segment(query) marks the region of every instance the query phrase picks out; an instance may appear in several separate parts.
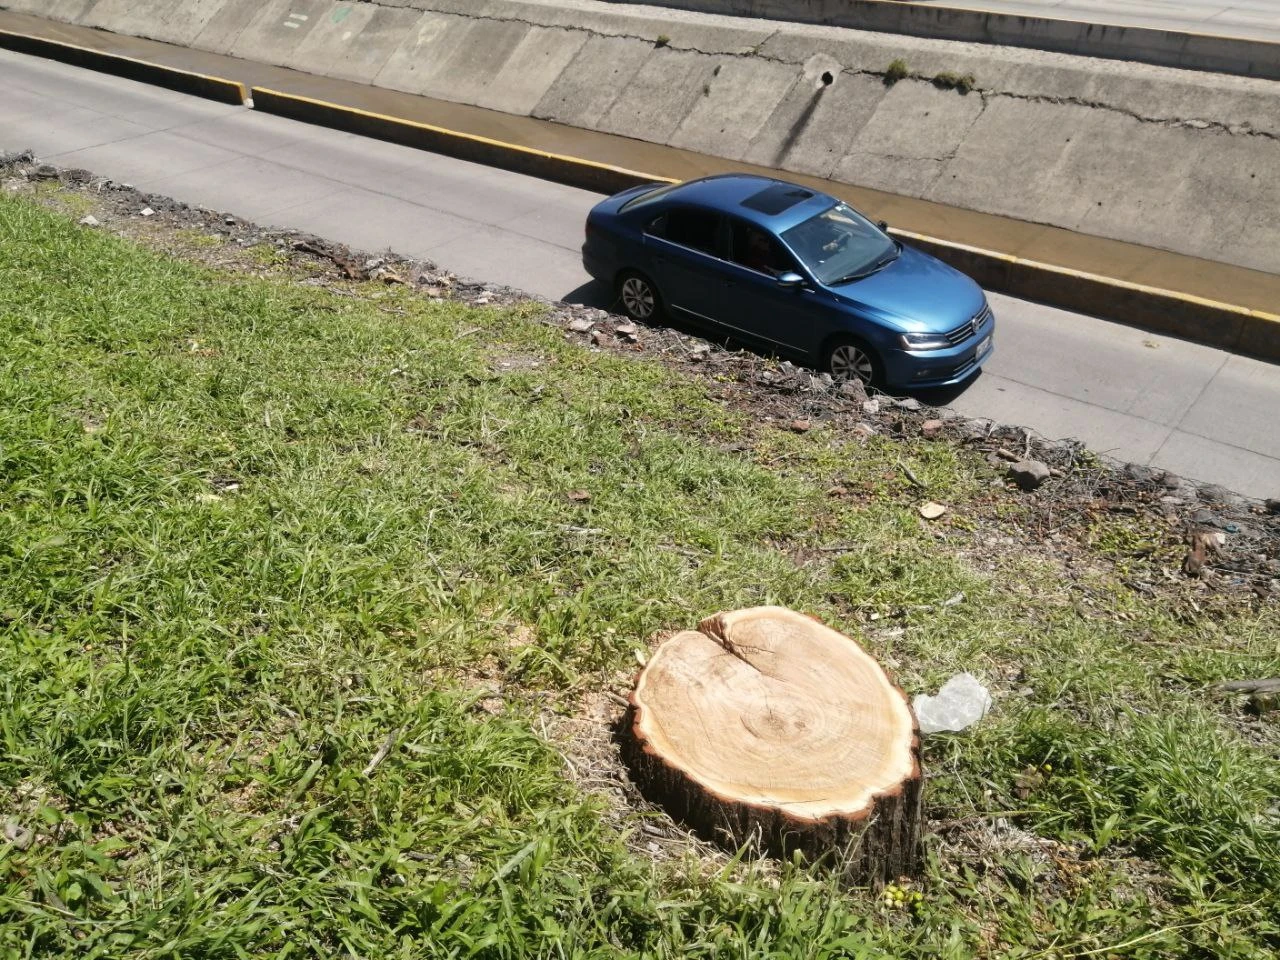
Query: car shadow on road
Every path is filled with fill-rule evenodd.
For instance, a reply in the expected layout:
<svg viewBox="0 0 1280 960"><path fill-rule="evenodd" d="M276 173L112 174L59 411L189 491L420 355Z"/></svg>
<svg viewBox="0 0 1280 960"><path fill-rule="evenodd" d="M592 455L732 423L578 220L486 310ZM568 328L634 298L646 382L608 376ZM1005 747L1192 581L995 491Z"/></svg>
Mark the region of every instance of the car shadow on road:
<svg viewBox="0 0 1280 960"><path fill-rule="evenodd" d="M578 287L561 297L562 302L609 311L622 318L618 295L605 284L598 281L592 280ZM888 392L893 396L912 397L929 406L936 407L948 406L980 380L983 374L980 368L976 374L963 382L949 387L914 390L896 389ZM665 318L662 325L685 334L699 337L733 350L744 350L763 356L770 356L753 345L749 345L726 336L719 336L702 327L673 318Z"/></svg>

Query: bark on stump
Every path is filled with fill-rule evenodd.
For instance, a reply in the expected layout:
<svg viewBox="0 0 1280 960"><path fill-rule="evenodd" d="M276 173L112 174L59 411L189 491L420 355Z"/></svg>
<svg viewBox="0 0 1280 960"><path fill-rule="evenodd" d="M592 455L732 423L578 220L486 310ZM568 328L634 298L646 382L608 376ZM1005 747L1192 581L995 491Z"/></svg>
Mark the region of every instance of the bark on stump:
<svg viewBox="0 0 1280 960"><path fill-rule="evenodd" d="M763 607L718 614L662 643L638 677L622 739L629 763L644 794L707 838L736 849L745 845L779 856L799 848L814 858L830 855L856 881L877 882L912 873L917 866L922 818L922 783L916 720L903 693L858 643L808 617L780 607Z"/></svg>

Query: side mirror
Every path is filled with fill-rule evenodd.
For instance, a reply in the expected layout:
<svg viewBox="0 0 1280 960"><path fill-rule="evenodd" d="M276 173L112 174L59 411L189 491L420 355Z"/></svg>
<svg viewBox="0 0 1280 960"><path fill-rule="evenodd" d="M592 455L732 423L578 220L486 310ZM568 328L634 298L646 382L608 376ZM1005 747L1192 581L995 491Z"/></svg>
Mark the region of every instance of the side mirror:
<svg viewBox="0 0 1280 960"><path fill-rule="evenodd" d="M775 280L778 286L784 289L797 289L804 285L804 279L800 274L791 271L780 274Z"/></svg>
<svg viewBox="0 0 1280 960"><path fill-rule="evenodd" d="M888 230L888 223L884 220L880 220L877 224L878 228L882 231L887 232Z"/></svg>

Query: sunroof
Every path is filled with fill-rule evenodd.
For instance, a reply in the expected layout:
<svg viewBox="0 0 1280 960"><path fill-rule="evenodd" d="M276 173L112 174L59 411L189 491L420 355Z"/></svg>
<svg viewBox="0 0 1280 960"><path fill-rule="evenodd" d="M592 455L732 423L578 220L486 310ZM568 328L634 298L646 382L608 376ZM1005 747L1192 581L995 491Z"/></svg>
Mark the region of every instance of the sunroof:
<svg viewBox="0 0 1280 960"><path fill-rule="evenodd" d="M743 206L767 215L776 215L815 195L811 192L788 184L774 184L742 201Z"/></svg>

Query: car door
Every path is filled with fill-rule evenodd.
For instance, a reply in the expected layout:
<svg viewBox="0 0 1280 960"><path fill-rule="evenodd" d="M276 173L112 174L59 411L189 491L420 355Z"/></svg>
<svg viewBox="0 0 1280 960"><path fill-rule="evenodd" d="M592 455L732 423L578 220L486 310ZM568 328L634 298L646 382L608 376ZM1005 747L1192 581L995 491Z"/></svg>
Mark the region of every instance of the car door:
<svg viewBox="0 0 1280 960"><path fill-rule="evenodd" d="M822 311L812 284L793 256L771 233L737 218L728 218L729 261L722 283L721 322L772 347L809 356L816 350L825 336L821 322ZM778 277L785 273L796 273L806 277L805 285L797 287L779 287Z"/></svg>
<svg viewBox="0 0 1280 960"><path fill-rule="evenodd" d="M691 206L673 206L646 225L644 239L660 293L669 309L705 322L717 321L717 301L726 265L721 256L723 250L722 217L714 212Z"/></svg>

